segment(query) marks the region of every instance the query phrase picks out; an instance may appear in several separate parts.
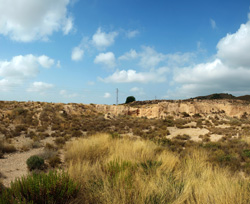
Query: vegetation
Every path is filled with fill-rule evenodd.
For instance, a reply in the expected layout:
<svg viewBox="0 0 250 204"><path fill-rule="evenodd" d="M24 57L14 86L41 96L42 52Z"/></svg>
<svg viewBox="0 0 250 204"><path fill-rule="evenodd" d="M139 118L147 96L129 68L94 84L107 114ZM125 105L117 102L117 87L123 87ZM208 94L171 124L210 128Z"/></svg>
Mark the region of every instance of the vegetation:
<svg viewBox="0 0 250 204"><path fill-rule="evenodd" d="M125 103L127 104L137 100L135 98L134 96L128 96L126 99L126 102Z"/></svg>
<svg viewBox="0 0 250 204"><path fill-rule="evenodd" d="M239 117L227 117L223 111L213 110L210 114L185 112L167 113L159 118L138 117L137 102L126 106L128 111L118 115L106 114L96 111L94 104L87 106L80 104L69 104L0 102L0 113L4 112L0 126L0 136L4 136L0 143L0 159L6 154L18 151L28 151L33 148L44 147L43 152L26 160L30 175L17 180L8 188L3 186L0 178L0 203L67 203L138 203L155 204L159 203L180 204L204 203L209 204L215 203L222 204L226 203L231 204L235 203L246 204L250 203L250 115L246 113ZM48 200L35 200L33 193L38 191L44 194L48 193L50 197L44 197ZM68 174L59 171L47 174L36 170L45 170L45 167L53 170L61 168L66 169ZM47 192L54 192L54 188L61 189L60 194L64 196L65 200L53 200L58 191L52 195ZM192 133L194 129L202 130L206 129L208 133L195 136L196 142ZM21 137L28 140L20 146L16 141ZM64 182L72 190L69 196L66 192ZM52 178L56 177L53 187L46 179ZM65 160L61 158L62 147L65 151ZM173 134L173 130L179 130L179 134ZM47 181L43 182L37 178L43 178ZM216 141L214 137L222 139ZM28 201L26 196L31 196ZM36 191L32 191L31 185Z"/></svg>
<svg viewBox="0 0 250 204"><path fill-rule="evenodd" d="M69 166L69 173L72 178L80 183L82 187L80 193L75 202L76 203L161 203L199 203L203 204L224 203L233 204L237 203L246 204L250 202L250 193L249 178L244 179L236 174L232 174L228 169L215 165L215 166L209 162L209 154L203 149L196 148L186 150L182 157L150 141L122 139L113 138L106 134L100 134L84 139L80 139L68 145L66 155L67 162Z"/></svg>
<svg viewBox="0 0 250 204"><path fill-rule="evenodd" d="M54 171L50 171L48 174L42 173L37 174L35 173L26 177L19 179L12 183L11 184L10 188L4 189L0 196L0 204L14 204L18 203L29 204L35 203L38 204L42 204L46 203L51 204L66 204L71 202L75 198L76 198L79 191L79 186L74 182L70 178L67 173Z"/></svg>
<svg viewBox="0 0 250 204"><path fill-rule="evenodd" d="M28 158L26 163L27 163L28 168L30 171L34 170L38 169L36 170L40 170L44 169L45 165L44 163L44 159L41 158L41 157L34 155L35 156L30 156L32 157Z"/></svg>

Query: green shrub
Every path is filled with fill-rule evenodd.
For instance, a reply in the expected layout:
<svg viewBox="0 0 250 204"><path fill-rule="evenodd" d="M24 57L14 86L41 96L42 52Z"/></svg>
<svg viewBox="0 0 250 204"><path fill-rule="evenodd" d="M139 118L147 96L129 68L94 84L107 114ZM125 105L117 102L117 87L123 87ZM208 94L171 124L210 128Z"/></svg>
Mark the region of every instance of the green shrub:
<svg viewBox="0 0 250 204"><path fill-rule="evenodd" d="M43 173L36 174L34 173L26 177L21 177L23 178L17 180L11 184L10 188L4 190L0 199L0 204L18 204L16 203L25 204L63 204L70 203L77 195L79 191L79 186L70 179L67 173L60 173L56 171L51 171L47 174Z"/></svg>
<svg viewBox="0 0 250 204"><path fill-rule="evenodd" d="M250 150L246 149L244 150L243 151L243 155L246 157L250 158Z"/></svg>
<svg viewBox="0 0 250 204"><path fill-rule="evenodd" d="M28 167L29 170L31 171L36 169L41 170L43 169L45 165L44 163L44 159L41 158L41 157L34 155L27 159L26 163Z"/></svg>

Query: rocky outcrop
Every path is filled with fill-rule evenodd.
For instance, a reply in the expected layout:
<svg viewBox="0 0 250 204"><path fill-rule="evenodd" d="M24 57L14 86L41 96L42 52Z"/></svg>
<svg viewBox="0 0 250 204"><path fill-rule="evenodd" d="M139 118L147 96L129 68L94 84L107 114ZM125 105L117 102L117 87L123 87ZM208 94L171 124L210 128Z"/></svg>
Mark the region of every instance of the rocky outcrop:
<svg viewBox="0 0 250 204"><path fill-rule="evenodd" d="M114 115L130 115L138 117L157 118L163 118L169 115L176 116L181 116L184 112L192 116L193 115L198 114L206 116L215 115L215 114L220 115L225 115L231 117L236 117L240 118L244 115L250 114L250 103L244 101L236 100L188 100L184 101L178 100L173 101L164 101L157 104L147 104L134 106L124 105L117 105L119 106L111 105L95 105L96 111L104 114L108 113Z"/></svg>

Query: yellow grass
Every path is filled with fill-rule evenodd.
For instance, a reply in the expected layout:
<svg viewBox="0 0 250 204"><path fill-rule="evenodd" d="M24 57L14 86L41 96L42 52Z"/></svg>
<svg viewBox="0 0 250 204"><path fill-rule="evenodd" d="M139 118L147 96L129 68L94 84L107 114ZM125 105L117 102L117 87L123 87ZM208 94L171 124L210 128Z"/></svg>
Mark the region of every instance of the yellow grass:
<svg viewBox="0 0 250 204"><path fill-rule="evenodd" d="M167 150L161 148L155 144L149 141L122 139L112 139L108 134L99 134L88 138L76 140L67 146L66 151L66 159L69 165L69 175L81 184L82 188L81 193L76 202L77 203L110 203L129 204L156 203L191 204L195 203L200 204L245 204L250 203L249 183L249 179L243 179L236 175L232 175L228 170L213 166L207 162L208 159L205 151L197 150L190 151L182 158L175 154Z"/></svg>

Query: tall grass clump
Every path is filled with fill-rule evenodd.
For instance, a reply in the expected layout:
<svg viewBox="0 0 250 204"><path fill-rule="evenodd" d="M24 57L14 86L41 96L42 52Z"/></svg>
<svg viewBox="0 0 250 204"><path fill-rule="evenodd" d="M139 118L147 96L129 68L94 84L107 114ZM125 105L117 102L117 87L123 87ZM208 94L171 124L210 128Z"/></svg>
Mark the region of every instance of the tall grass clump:
<svg viewBox="0 0 250 204"><path fill-rule="evenodd" d="M68 163L68 168L69 175L81 185L81 190L75 203L104 203L139 204L152 203L156 204L160 203L187 204L199 203L204 204L236 204L234 203L245 204L250 203L250 188L249 179L234 175L228 169L223 169L210 163L208 159L208 153L203 149L186 150L183 157L172 152L165 148L161 147L150 141L142 140L134 140L122 138L113 138L107 134L100 134L89 137L76 140L66 146L66 160Z"/></svg>

